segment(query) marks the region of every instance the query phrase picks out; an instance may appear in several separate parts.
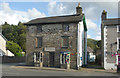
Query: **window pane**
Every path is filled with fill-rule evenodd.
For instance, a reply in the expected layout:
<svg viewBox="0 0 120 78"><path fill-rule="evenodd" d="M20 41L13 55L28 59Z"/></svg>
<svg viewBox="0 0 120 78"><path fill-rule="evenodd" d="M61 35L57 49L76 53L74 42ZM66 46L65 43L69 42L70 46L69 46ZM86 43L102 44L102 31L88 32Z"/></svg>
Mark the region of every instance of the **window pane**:
<svg viewBox="0 0 120 78"><path fill-rule="evenodd" d="M62 47L68 47L69 45L69 37L68 36L64 36L63 38L62 36Z"/></svg>
<svg viewBox="0 0 120 78"><path fill-rule="evenodd" d="M67 24L63 25L63 31L69 31L69 26L70 25Z"/></svg>
<svg viewBox="0 0 120 78"><path fill-rule="evenodd" d="M119 27L119 32L120 30L120 25Z"/></svg>
<svg viewBox="0 0 120 78"><path fill-rule="evenodd" d="M120 48L120 38L119 40L119 50Z"/></svg>
<svg viewBox="0 0 120 78"><path fill-rule="evenodd" d="M36 39L37 43L37 47L42 47L42 37L37 37L37 41Z"/></svg>
<svg viewBox="0 0 120 78"><path fill-rule="evenodd" d="M42 26L37 26L37 33L43 32L42 31Z"/></svg>

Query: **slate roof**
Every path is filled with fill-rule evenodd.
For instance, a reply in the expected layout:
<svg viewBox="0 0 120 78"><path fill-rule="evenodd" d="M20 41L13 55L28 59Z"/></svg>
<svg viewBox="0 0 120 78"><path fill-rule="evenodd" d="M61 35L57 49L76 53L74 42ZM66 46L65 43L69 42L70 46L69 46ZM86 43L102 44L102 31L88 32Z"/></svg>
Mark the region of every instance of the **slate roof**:
<svg viewBox="0 0 120 78"><path fill-rule="evenodd" d="M91 47L87 46L87 52L92 53L93 53L93 49Z"/></svg>
<svg viewBox="0 0 120 78"><path fill-rule="evenodd" d="M26 23L23 24L27 25L38 24L45 24L58 23L72 22L78 22L82 20L83 16L84 15L77 14L73 14L75 15L71 15L59 16L47 17L34 19Z"/></svg>
<svg viewBox="0 0 120 78"><path fill-rule="evenodd" d="M111 18L113 19L109 19L103 20L104 25L110 26L111 25L120 25L120 18Z"/></svg>

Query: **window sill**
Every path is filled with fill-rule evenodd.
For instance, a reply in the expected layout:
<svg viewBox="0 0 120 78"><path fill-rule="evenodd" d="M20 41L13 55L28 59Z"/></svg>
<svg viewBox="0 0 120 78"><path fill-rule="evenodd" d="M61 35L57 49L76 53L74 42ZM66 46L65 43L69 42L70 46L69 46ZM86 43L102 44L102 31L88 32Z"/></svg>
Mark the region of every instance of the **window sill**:
<svg viewBox="0 0 120 78"><path fill-rule="evenodd" d="M68 46L63 46L60 48L68 48Z"/></svg>

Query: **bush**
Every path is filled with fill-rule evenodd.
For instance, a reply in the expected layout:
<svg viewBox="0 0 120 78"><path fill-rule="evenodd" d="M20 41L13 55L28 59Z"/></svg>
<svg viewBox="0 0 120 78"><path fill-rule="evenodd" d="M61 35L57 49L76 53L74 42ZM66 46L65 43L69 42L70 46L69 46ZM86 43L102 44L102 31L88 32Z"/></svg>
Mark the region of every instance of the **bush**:
<svg viewBox="0 0 120 78"><path fill-rule="evenodd" d="M21 47L16 43L15 43L12 41L7 41L7 46L6 44L7 49L11 51L15 56L22 56L22 52L21 54L22 51Z"/></svg>

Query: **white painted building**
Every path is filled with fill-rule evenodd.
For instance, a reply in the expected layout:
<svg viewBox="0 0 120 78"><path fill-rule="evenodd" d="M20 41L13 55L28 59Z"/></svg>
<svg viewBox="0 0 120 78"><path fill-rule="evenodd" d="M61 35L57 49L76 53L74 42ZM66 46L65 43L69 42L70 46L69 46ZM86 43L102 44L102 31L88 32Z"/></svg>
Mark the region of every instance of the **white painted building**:
<svg viewBox="0 0 120 78"><path fill-rule="evenodd" d="M8 50L6 50L6 43L7 39L0 33L0 56L6 55L7 56L14 56L14 54Z"/></svg>
<svg viewBox="0 0 120 78"><path fill-rule="evenodd" d="M102 47L101 45L102 49L102 65L104 68L105 69L111 69L115 70L117 69L118 61L118 57L120 54L119 52L118 54L118 50L120 50L120 24L119 20L120 22L120 18L107 18L107 13L104 9L102 13L102 14L101 18L102 16L101 31L101 35Z"/></svg>

